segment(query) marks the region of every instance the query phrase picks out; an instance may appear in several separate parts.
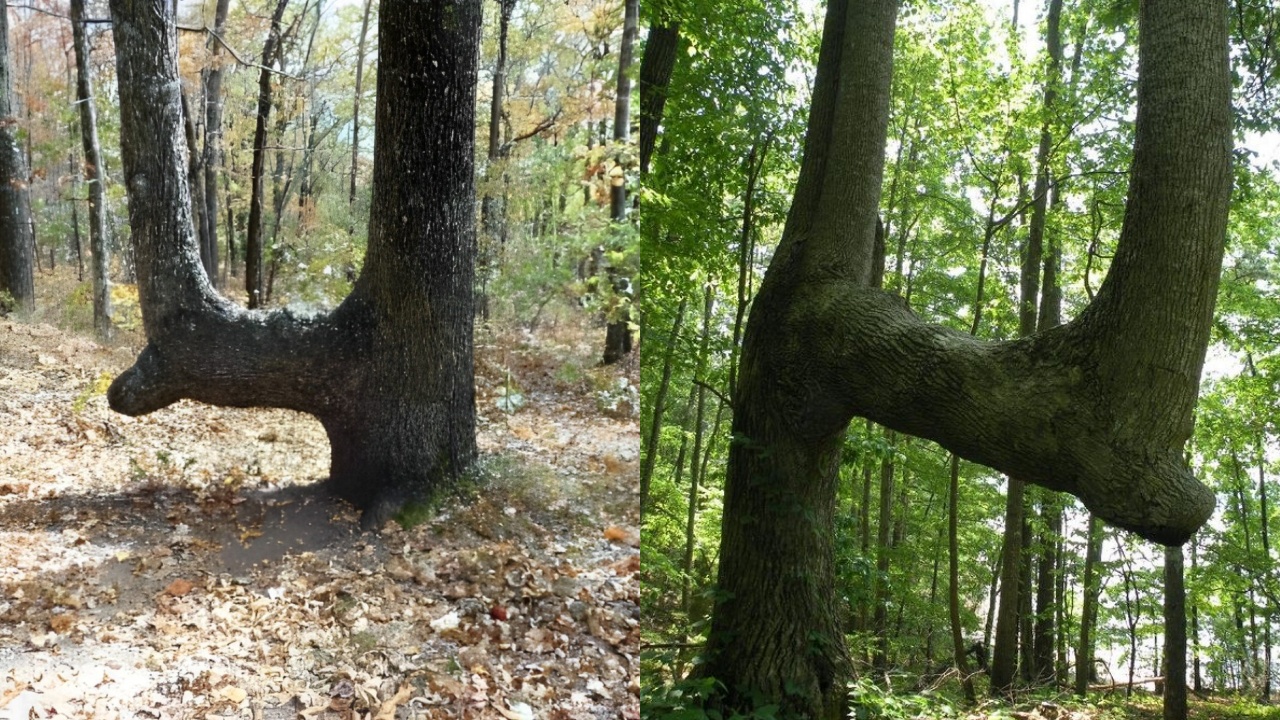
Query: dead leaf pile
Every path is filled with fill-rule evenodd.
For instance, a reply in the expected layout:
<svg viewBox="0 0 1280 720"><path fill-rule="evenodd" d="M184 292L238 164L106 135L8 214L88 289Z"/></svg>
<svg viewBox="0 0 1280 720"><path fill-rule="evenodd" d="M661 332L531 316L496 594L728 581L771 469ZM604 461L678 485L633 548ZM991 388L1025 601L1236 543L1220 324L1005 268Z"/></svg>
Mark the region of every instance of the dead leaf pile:
<svg viewBox="0 0 1280 720"><path fill-rule="evenodd" d="M354 510L316 491L328 468L328 442L315 419L285 411L223 409L185 402L136 420L115 415L105 405L105 384L132 360L132 348L108 349L50 327L0 320L0 720L38 718L578 718L638 718L638 515L634 484L639 437L634 417L601 408L598 388L635 382L635 369L594 369L591 354L603 333L562 326L544 334L484 334L477 362L484 482L443 501L435 518L408 531L390 524L381 535L357 534ZM492 402L496 388L519 384L525 402L509 413ZM581 371L557 372L566 363Z"/></svg>

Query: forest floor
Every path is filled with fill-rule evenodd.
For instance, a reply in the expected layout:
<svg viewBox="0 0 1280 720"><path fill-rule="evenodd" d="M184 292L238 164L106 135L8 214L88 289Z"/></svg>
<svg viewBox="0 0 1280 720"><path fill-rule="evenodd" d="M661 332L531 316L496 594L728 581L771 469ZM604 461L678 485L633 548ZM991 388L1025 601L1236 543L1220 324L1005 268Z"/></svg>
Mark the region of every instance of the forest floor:
<svg viewBox="0 0 1280 720"><path fill-rule="evenodd" d="M564 323L536 333L477 330L477 391L482 459L476 482L441 500L433 517L407 531L390 522L381 534L359 533L356 511L319 491L329 463L326 437L315 419L288 411L216 408L186 401L144 417L126 418L107 409L104 393L107 382L131 363L140 341L135 337L111 349L48 324L0 319L0 720L39 718L638 718L639 710L638 638L637 363L618 368L594 367L603 330Z"/></svg>

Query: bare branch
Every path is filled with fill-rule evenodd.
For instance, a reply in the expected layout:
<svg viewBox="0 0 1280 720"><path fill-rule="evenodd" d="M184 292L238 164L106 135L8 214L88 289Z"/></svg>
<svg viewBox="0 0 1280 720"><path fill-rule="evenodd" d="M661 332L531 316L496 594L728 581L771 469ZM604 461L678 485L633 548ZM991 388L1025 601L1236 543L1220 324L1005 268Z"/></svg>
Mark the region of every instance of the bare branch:
<svg viewBox="0 0 1280 720"><path fill-rule="evenodd" d="M299 82L302 78L283 71L274 69L245 59L215 31L207 26L195 27L190 26L176 25L177 30L192 32L206 33L214 38L242 65L285 77Z"/></svg>

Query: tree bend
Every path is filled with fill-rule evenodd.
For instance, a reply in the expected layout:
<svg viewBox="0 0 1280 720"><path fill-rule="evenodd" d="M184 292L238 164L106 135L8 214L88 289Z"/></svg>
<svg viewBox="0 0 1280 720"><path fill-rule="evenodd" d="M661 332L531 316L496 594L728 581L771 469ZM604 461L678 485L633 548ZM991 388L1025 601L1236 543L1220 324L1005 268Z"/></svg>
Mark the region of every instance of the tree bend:
<svg viewBox="0 0 1280 720"><path fill-rule="evenodd" d="M1079 322L1009 342L985 342L958 331L921 322L898 297L839 280L806 285L792 297L785 316L774 326L776 350L760 371L779 377L779 409L798 433L816 440L844 427L854 413L902 432L931 439L963 457L1037 484L1076 495L1094 512L1114 524L1165 544L1180 544L1207 519L1214 506L1214 494L1195 480L1183 460L1181 442L1167 442L1176 432L1157 432L1158 418L1134 417L1146 408L1160 405L1116 397L1109 379L1116 371L1085 324ZM1163 392L1150 384L1149 392Z"/></svg>
<svg viewBox="0 0 1280 720"><path fill-rule="evenodd" d="M1184 0L1153 0L1143 3L1135 148L1125 218L1115 260L1097 297L1075 322L1022 340L991 344L919 322L901 303L868 286L883 153L894 2L887 0L844 0L832 4L832 13L846 13L847 23L828 16L802 173L786 231L754 306L744 364L761 364L759 387L749 391L790 412L799 431L812 437L841 432L852 415L866 416L891 428L937 441L963 457L1050 488L1071 492L1107 521L1164 544L1181 544L1209 517L1214 495L1195 480L1183 458L1208 339L1222 257L1231 180L1231 115L1225 12L1215 4ZM739 398L739 414L755 399Z"/></svg>

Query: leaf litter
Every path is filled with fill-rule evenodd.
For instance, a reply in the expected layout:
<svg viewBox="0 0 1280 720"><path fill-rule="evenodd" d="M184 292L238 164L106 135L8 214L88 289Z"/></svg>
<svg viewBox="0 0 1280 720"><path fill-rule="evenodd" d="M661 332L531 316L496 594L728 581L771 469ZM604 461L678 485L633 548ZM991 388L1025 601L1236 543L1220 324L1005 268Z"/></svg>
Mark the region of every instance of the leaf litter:
<svg viewBox="0 0 1280 720"><path fill-rule="evenodd" d="M592 360L599 331L563 325L537 333L478 331L477 398L482 480L440 500L431 518L407 531L390 522L379 534L358 534L356 511L318 491L328 467L328 440L314 418L282 410L216 408L187 401L137 419L109 411L103 394L110 379L132 361L136 347L105 348L52 327L0 321L0 718L377 718L639 718L637 436L633 396L638 367L596 368Z"/></svg>

